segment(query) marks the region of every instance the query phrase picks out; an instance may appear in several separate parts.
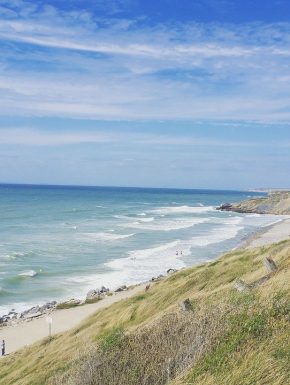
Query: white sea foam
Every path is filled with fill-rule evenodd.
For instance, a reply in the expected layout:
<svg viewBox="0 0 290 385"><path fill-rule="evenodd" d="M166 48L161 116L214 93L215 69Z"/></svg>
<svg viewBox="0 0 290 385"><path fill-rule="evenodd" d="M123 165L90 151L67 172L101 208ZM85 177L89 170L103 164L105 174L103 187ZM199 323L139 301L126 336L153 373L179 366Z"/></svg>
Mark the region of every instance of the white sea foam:
<svg viewBox="0 0 290 385"><path fill-rule="evenodd" d="M136 276L140 276L139 280L145 280L151 278L153 273L156 274L161 274L171 267L178 268L185 266L184 262L180 259L181 255L175 255L178 249L181 241L179 239L171 242L151 248L146 249L136 250L129 252L129 257L117 259L106 263L107 266L124 274L131 279L136 279Z"/></svg>
<svg viewBox="0 0 290 385"><path fill-rule="evenodd" d="M138 219L138 222L150 222L154 221L154 217L148 217L146 218L142 218Z"/></svg>
<svg viewBox="0 0 290 385"><path fill-rule="evenodd" d="M138 221L126 223L119 226L129 228L133 228L151 231L169 231L183 229L192 227L199 224L208 222L208 218L180 218L178 219L166 220L162 219L153 222L153 221L146 223Z"/></svg>
<svg viewBox="0 0 290 385"><path fill-rule="evenodd" d="M242 223L244 219L243 217L229 215L229 217L224 218L223 216L222 218L216 217L209 217L209 222L213 224L229 225L233 225L234 226Z"/></svg>
<svg viewBox="0 0 290 385"><path fill-rule="evenodd" d="M146 216L147 214L143 212L141 213L136 214L139 216Z"/></svg>
<svg viewBox="0 0 290 385"><path fill-rule="evenodd" d="M183 205L185 206L171 207L163 207L156 209L155 209L151 211L160 214L167 214L165 215L172 214L176 214L185 213L189 214L200 213L204 213L212 211L216 211L215 210L214 206L203 206L205 207L199 206L189 206Z"/></svg>
<svg viewBox="0 0 290 385"><path fill-rule="evenodd" d="M201 247L226 241L237 236L238 232L244 228L242 226L234 225L224 225L212 230L205 234L200 236L196 236L185 240L178 239L168 243L150 248L130 251L128 257L115 259L105 263L105 266L113 270L106 273L82 277L78 276L70 279L71 284L85 284L86 290L93 286L97 287L104 285L113 289L122 284L133 284L151 279L154 274L154 276L165 273L167 269L172 268L180 269L186 265L182 259L185 256L190 255L192 248L197 247ZM202 261L197 258L196 262ZM85 294L85 290L82 292Z"/></svg>
<svg viewBox="0 0 290 385"><path fill-rule="evenodd" d="M234 238L238 235L239 231L243 230L244 228L243 226L239 226L225 225L213 230L212 230L207 234L200 236L191 238L186 244L192 246L190 247L199 246L205 246L209 245L223 242L230 239Z"/></svg>
<svg viewBox="0 0 290 385"><path fill-rule="evenodd" d="M90 238L94 239L98 241L111 241L123 239L131 237L135 235L135 233L125 234L112 234L112 232L107 233L105 232L99 232L97 233L89 233L83 234L86 236Z"/></svg>
<svg viewBox="0 0 290 385"><path fill-rule="evenodd" d="M35 302L14 302L13 304L1 305L0 308L0 316L7 314L13 309L17 312L21 312L25 310L29 309L34 306L35 306Z"/></svg>
<svg viewBox="0 0 290 385"><path fill-rule="evenodd" d="M9 261L10 260L14 260L20 257L22 257L26 254L19 252L13 252L13 253L0 256L0 259Z"/></svg>
<svg viewBox="0 0 290 385"><path fill-rule="evenodd" d="M18 276L23 277L35 277L37 274L38 273L34 270L29 270L18 274Z"/></svg>

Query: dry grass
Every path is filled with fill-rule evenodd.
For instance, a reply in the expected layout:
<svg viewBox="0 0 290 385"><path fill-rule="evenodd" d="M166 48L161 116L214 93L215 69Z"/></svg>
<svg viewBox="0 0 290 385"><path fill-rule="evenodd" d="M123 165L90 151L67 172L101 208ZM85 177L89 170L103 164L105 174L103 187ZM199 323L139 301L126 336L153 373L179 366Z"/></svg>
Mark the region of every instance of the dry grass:
<svg viewBox="0 0 290 385"><path fill-rule="evenodd" d="M44 341L1 360L0 375L0 384L7 385L107 385L150 385L165 384L172 380L172 384L185 384L210 385L217 384L272 385L289 384L288 375L289 369L289 330L290 242L286 241L279 244L251 251L247 250L239 250L227 254L215 262L183 270L154 285L148 292L120 302L101 310L71 331L57 336L50 341ZM279 263L280 269L278 273L261 287L254 290L249 294L236 293L232 288L234 279L240 277L250 282L262 276L264 271L261 260L265 256L271 256ZM193 305L193 311L182 312L177 303L189 297Z"/></svg>

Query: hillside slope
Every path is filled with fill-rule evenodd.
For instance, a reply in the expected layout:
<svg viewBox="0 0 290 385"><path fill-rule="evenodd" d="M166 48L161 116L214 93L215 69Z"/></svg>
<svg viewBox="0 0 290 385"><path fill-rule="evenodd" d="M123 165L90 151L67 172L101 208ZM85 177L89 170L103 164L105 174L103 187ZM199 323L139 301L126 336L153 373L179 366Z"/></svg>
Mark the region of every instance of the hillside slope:
<svg viewBox="0 0 290 385"><path fill-rule="evenodd" d="M222 384L243 385L281 385L290 384L290 241L284 241L277 244L252 250L237 250L229 253L214 262L182 270L155 284L148 291L127 300L122 301L98 312L73 330L27 348L1 360L0 371L0 385L160 385L164 384L177 385L186 384L207 385ZM247 292L240 293L232 287L236 278L241 278L250 283L265 275L262 259L270 256L279 264L279 270L264 284Z"/></svg>
<svg viewBox="0 0 290 385"><path fill-rule="evenodd" d="M263 197L255 198L232 204L225 204L217 208L223 211L232 211L244 213L250 213L273 214L281 214L290 215L290 192L275 192Z"/></svg>

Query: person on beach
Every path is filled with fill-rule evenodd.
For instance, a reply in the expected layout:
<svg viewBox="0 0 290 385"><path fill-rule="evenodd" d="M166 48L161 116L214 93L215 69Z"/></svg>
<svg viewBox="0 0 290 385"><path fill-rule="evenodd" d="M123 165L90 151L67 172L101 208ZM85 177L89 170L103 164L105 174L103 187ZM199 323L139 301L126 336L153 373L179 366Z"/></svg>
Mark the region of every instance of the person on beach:
<svg viewBox="0 0 290 385"><path fill-rule="evenodd" d="M2 340L1 351L3 357L5 354L5 340Z"/></svg>

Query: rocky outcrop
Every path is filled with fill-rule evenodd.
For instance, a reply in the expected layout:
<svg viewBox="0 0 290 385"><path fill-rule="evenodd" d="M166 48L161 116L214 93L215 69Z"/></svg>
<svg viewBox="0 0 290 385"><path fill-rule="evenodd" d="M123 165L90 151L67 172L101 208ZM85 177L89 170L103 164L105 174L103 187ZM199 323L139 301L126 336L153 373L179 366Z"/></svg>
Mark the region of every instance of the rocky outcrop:
<svg viewBox="0 0 290 385"><path fill-rule="evenodd" d="M290 215L290 192L286 192L277 192L271 193L264 197L259 197L231 204L232 203L225 203L216 208L217 210L226 211L231 211L241 213L246 213L269 214L286 215Z"/></svg>

